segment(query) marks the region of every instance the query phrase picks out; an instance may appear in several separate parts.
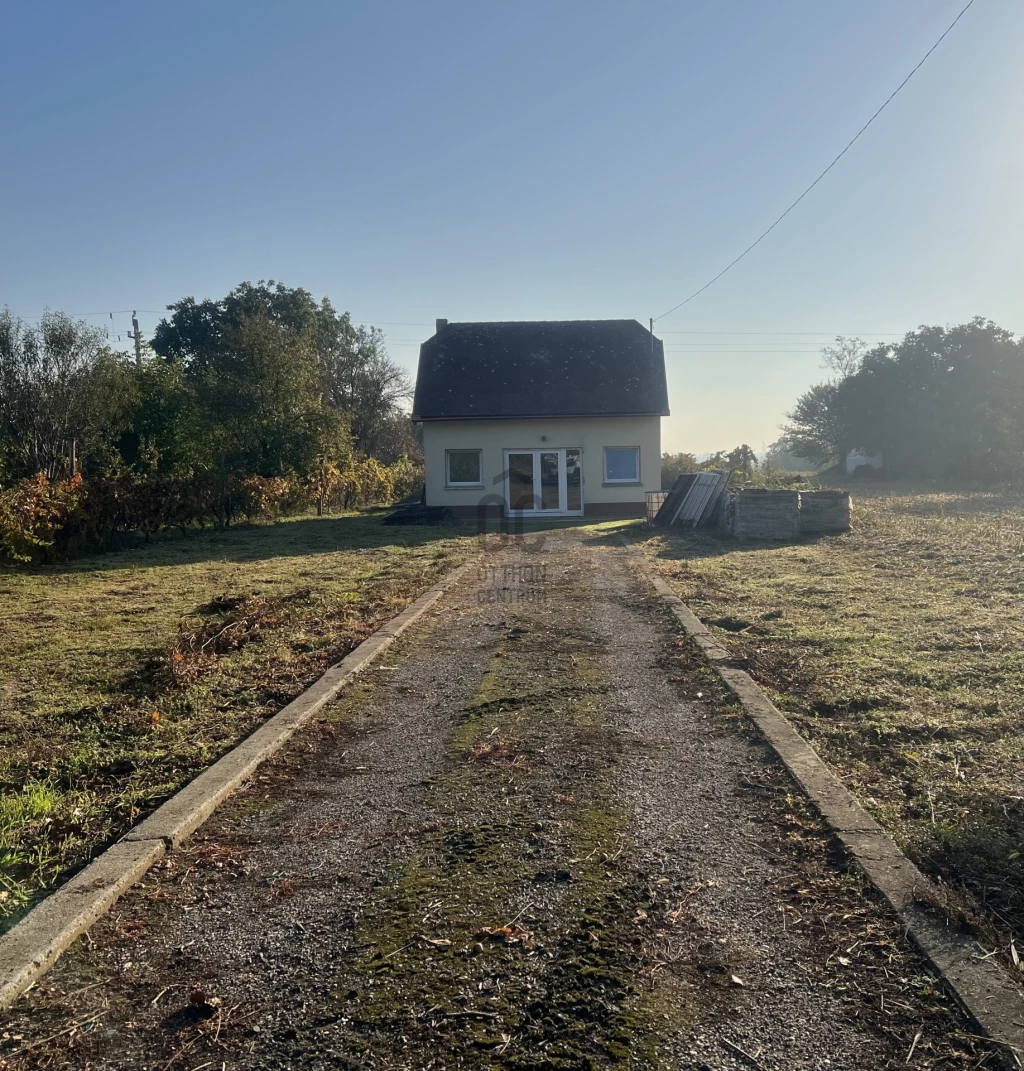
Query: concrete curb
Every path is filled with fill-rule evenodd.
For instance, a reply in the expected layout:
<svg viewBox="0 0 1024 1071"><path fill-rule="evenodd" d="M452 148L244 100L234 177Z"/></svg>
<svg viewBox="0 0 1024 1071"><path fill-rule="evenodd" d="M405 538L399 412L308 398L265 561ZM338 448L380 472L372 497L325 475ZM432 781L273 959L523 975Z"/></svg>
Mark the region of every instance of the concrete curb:
<svg viewBox="0 0 1024 1071"><path fill-rule="evenodd" d="M849 853L900 918L910 938L944 979L945 984L984 1035L1002 1047L1007 1067L1024 1068L1024 993L997 962L985 957L984 949L970 936L960 931L942 912L943 894L902 852L880 825L871 817L749 675L715 639L696 615L677 597L637 546L625 543L641 571L704 654Z"/></svg>
<svg viewBox="0 0 1024 1071"><path fill-rule="evenodd" d="M74 940L94 924L158 860L199 828L220 804L252 775L259 765L281 748L294 732L332 701L352 678L373 661L448 590L478 564L477 556L454 570L330 669L314 684L157 809L68 882L34 908L0 940L0 1009L8 1007L49 969Z"/></svg>

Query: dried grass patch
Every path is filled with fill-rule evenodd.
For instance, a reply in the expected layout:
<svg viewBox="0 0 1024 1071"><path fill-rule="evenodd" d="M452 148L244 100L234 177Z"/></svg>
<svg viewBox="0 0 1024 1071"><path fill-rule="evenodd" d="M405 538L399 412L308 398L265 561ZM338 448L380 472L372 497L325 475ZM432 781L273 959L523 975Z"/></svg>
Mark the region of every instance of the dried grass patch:
<svg viewBox="0 0 1024 1071"><path fill-rule="evenodd" d="M202 534L186 540L155 541L150 546L36 570L0 569L0 785L0 927L11 924L42 891L76 868L306 688L328 668L462 559L468 540L434 529L398 530L381 526L379 514L299 520Z"/></svg>
<svg viewBox="0 0 1024 1071"><path fill-rule="evenodd" d="M1019 493L947 492L893 487L854 489L854 532L790 545L740 544L703 533L658 535L645 548L681 596L712 629L719 641L746 661L752 673L861 800L926 871L959 892L1001 928L1004 951L1009 952L1009 933L1024 934L1024 601L1024 497ZM712 624L735 619L751 624L741 630Z"/></svg>
<svg viewBox="0 0 1024 1071"><path fill-rule="evenodd" d="M508 769L525 769L528 765L527 755L521 744L509 739L501 737L493 737L473 744L469 749L469 756L476 761Z"/></svg>

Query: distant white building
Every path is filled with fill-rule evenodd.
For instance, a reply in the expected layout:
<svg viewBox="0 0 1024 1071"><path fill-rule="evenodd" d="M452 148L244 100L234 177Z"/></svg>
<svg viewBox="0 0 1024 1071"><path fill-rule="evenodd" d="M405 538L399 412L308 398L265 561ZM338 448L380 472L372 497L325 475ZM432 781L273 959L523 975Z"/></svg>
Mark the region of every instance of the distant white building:
<svg viewBox="0 0 1024 1071"><path fill-rule="evenodd" d="M870 454L863 450L853 449L847 454L845 462L846 474L851 475L860 467L867 466L875 470L881 469L883 464L883 457L881 453Z"/></svg>

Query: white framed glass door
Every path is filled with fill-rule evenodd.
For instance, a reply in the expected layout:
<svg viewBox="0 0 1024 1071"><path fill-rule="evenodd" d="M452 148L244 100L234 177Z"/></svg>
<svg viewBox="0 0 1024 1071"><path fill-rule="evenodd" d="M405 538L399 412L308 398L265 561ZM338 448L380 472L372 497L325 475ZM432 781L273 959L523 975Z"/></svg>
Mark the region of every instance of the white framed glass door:
<svg viewBox="0 0 1024 1071"><path fill-rule="evenodd" d="M505 497L509 513L517 515L580 515L583 511L582 478L582 457L580 448L505 450Z"/></svg>

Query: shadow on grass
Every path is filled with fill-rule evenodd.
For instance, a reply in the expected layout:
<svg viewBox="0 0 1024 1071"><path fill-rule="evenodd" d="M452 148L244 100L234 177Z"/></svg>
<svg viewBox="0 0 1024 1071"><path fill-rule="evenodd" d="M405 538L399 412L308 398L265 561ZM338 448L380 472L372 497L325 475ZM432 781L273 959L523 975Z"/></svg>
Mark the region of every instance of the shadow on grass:
<svg viewBox="0 0 1024 1071"><path fill-rule="evenodd" d="M106 551L99 551L67 561L29 566L0 566L0 582L4 575L60 576L87 573L197 564L210 561L247 562L257 563L279 558L301 557L350 550L371 550L392 547L417 548L455 539L471 539L482 535L499 541L520 537L538 551L543 547L545 537L565 530L590 528L607 520L583 517L520 520L468 519L451 526L415 525L390 526L383 523L391 508L376 508L339 516L285 518L273 523L239 524L226 530L204 529L183 537L173 532ZM620 546L623 532L635 533L634 538L644 538L638 519L586 539L590 545Z"/></svg>
<svg viewBox="0 0 1024 1071"><path fill-rule="evenodd" d="M999 934L979 924L984 943L1008 947L1006 931L1024 935L1024 797L1020 776L1019 663L1011 625L1002 609L1019 576L1007 570L1001 587L974 592L977 577L995 573L988 559L964 567L959 543L932 556L931 572L915 569L920 541L903 537L885 543L874 537L820 536L787 543L739 543L719 533L641 529L639 537L652 557L674 570L677 591L778 702L785 715L868 804L924 871L965 896L969 915L979 908L999 924ZM744 553L786 547L796 553L736 558ZM886 571L864 577L867 567L905 570L898 583ZM818 603L821 576L829 576L826 603ZM968 639L987 624L984 643Z"/></svg>
<svg viewBox="0 0 1024 1071"><path fill-rule="evenodd" d="M169 535L122 549L99 553L65 562L9 570L38 575L61 575L86 572L187 565L209 561L256 562L285 557L297 557L342 551L392 547L415 548L474 534L472 527L386 526L382 522L389 510L375 510L340 516L287 518L271 524L243 524L224 530L205 529L185 537Z"/></svg>
<svg viewBox="0 0 1024 1071"><path fill-rule="evenodd" d="M663 536L661 544L653 548L655 558L672 561L716 558L732 555L801 546L811 547L844 538L842 534L825 534L805 535L793 540L758 540L740 541L717 529L697 530L650 528L641 527L634 530L636 539L641 543Z"/></svg>
<svg viewBox="0 0 1024 1071"><path fill-rule="evenodd" d="M978 903L1012 931L1019 940L1024 931L1024 862L1020 849L1024 832L1024 821L1018 808L1014 813L1003 809L1006 800L992 798L992 793L980 792L966 798L977 816L971 827L930 829L913 848L923 868L939 874L948 885L966 888Z"/></svg>

